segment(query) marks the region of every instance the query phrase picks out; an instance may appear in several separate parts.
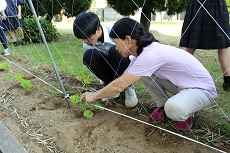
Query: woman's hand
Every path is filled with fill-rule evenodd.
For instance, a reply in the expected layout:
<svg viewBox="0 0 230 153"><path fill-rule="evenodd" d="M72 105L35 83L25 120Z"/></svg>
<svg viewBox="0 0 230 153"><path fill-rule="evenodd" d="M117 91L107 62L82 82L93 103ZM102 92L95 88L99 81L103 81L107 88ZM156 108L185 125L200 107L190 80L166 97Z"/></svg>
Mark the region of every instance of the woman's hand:
<svg viewBox="0 0 230 153"><path fill-rule="evenodd" d="M95 95L96 97L95 92L86 92L82 94L81 97L81 101L84 100L87 102L85 103L92 102L96 101Z"/></svg>

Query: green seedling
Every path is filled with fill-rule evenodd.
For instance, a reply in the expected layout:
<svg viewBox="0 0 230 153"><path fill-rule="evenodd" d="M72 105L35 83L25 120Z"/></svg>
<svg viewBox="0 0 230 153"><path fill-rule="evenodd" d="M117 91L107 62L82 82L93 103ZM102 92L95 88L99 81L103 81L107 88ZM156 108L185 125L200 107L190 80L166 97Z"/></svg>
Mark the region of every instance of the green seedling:
<svg viewBox="0 0 230 153"><path fill-rule="evenodd" d="M95 108L100 110L104 110L102 105L98 102L97 101L95 105L99 107L95 107Z"/></svg>
<svg viewBox="0 0 230 153"><path fill-rule="evenodd" d="M79 71L77 76L78 76L79 79L85 83L83 84L88 84L92 83L92 77L85 75L86 74L82 71Z"/></svg>
<svg viewBox="0 0 230 153"><path fill-rule="evenodd" d="M86 84L90 84L92 81L92 77L88 76L89 77L85 77L83 80L84 83Z"/></svg>
<svg viewBox="0 0 230 153"><path fill-rule="evenodd" d="M76 94L76 95L71 96L70 98L70 102L74 104L75 106L79 101L79 95Z"/></svg>
<svg viewBox="0 0 230 153"><path fill-rule="evenodd" d="M16 73L15 76L15 80L21 82L23 80L24 74L20 73Z"/></svg>
<svg viewBox="0 0 230 153"><path fill-rule="evenodd" d="M21 80L20 86L24 88L22 89L26 89L24 90L29 91L32 87L33 86L30 80L23 80L25 79Z"/></svg>
<svg viewBox="0 0 230 153"><path fill-rule="evenodd" d="M85 110L83 114L86 118L92 118L93 114L94 115L92 111L88 110Z"/></svg>
<svg viewBox="0 0 230 153"><path fill-rule="evenodd" d="M20 82L20 86L27 91L29 91L33 86L30 80L27 80L23 79L24 75L25 74L20 73L16 73L15 76L14 75L16 81Z"/></svg>
<svg viewBox="0 0 230 153"><path fill-rule="evenodd" d="M36 89L42 92L43 91L40 85L37 84L35 87L38 88Z"/></svg>
<svg viewBox="0 0 230 153"><path fill-rule="evenodd" d="M11 67L10 66L7 61L5 61L0 64L0 69L2 69L6 71L10 70Z"/></svg>
<svg viewBox="0 0 230 153"><path fill-rule="evenodd" d="M79 71L77 75L77 77L81 80L83 80L85 76L84 72L83 71Z"/></svg>
<svg viewBox="0 0 230 153"><path fill-rule="evenodd" d="M12 73L10 73L6 75L4 79L7 80L9 80L11 77Z"/></svg>
<svg viewBox="0 0 230 153"><path fill-rule="evenodd" d="M92 118L94 114L93 115L93 110L96 109L97 109L99 108L91 105L87 105L85 101L80 101L80 98L78 94L76 94L70 97L70 102L74 104L75 105L79 103L79 107L81 111L82 110L84 113L83 112L84 117L88 118ZM100 103L97 102L96 104L97 106L101 106ZM101 108L100 110L102 110Z"/></svg>
<svg viewBox="0 0 230 153"><path fill-rule="evenodd" d="M49 89L48 88L48 93L49 91L52 95L56 95L60 94L60 92L55 90Z"/></svg>

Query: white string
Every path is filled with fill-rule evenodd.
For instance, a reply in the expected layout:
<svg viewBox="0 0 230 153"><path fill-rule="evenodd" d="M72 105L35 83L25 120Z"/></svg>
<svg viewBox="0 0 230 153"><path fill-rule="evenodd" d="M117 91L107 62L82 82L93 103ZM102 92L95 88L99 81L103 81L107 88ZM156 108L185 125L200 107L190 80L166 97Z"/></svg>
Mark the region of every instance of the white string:
<svg viewBox="0 0 230 153"><path fill-rule="evenodd" d="M118 113L117 114L124 116L124 114ZM133 0L134 4L137 4L134 2ZM153 81L155 80L153 79L152 79ZM145 14L144 15L146 18ZM42 78L41 80L43 81ZM133 119L136 120L138 119ZM57 88L56 90L58 90ZM61 92L60 90L59 92ZM159 128L158 126L157 128ZM176 133L175 135L177 135ZM138 6L137 5L137 7L138 7ZM143 13L143 12L142 11L142 13ZM149 20L149 22L150 22L150 21ZM106 60L106 59L105 58L105 60ZM115 71L115 70L114 69L114 71ZM45 83L46 83L46 82L45 81ZM142 121L141 120L141 122L142 122ZM199 142L198 141L198 143L199 143Z"/></svg>
<svg viewBox="0 0 230 153"><path fill-rule="evenodd" d="M50 86L61 93L64 94L62 91L52 85L48 83L42 79L33 74L27 70L17 64L13 62L1 55L0 56L0 57L6 60L19 68L31 75L35 77L44 83Z"/></svg>

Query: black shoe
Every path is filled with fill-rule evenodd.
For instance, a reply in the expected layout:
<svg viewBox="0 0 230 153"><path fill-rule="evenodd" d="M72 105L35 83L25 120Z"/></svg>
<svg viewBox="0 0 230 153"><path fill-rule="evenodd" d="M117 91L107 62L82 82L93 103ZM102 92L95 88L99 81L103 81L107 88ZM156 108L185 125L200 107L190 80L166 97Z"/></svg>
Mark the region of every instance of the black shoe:
<svg viewBox="0 0 230 153"><path fill-rule="evenodd" d="M24 40L22 40L22 44L25 45L28 43Z"/></svg>
<svg viewBox="0 0 230 153"><path fill-rule="evenodd" d="M17 42L13 42L13 43L15 47L19 46L18 42L16 41Z"/></svg>
<svg viewBox="0 0 230 153"><path fill-rule="evenodd" d="M223 84L223 90L225 91L229 91L230 89L230 84L229 84L225 82Z"/></svg>

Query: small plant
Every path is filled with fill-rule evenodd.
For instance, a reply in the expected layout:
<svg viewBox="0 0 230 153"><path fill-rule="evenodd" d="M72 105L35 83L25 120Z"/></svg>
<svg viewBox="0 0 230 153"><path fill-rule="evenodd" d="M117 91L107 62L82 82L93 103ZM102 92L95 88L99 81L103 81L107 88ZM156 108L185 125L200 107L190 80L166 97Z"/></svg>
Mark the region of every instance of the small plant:
<svg viewBox="0 0 230 153"><path fill-rule="evenodd" d="M33 86L30 80L23 80L25 79L21 80L20 84L21 88L22 86L24 90L25 89L27 91L29 91L32 87Z"/></svg>
<svg viewBox="0 0 230 153"><path fill-rule="evenodd" d="M29 91L33 86L30 80L27 80L23 79L24 75L25 74L20 73L16 73L15 76L15 80L19 82L20 82L20 86L27 91Z"/></svg>
<svg viewBox="0 0 230 153"><path fill-rule="evenodd" d="M23 80L24 74L20 73L16 73L15 76L15 80L19 82L21 82Z"/></svg>
<svg viewBox="0 0 230 153"><path fill-rule="evenodd" d="M5 80L9 80L11 77L12 73L9 73L9 74L5 76Z"/></svg>
<svg viewBox="0 0 230 153"><path fill-rule="evenodd" d="M98 109L99 108L91 105L87 105L85 101L82 101L80 102L80 98L78 94L76 94L70 97L70 102L74 104L75 105L79 103L81 103L79 105L80 111L81 109L84 113L83 112L84 117L88 118L92 118L93 114L94 116L93 111L94 109ZM101 106L101 104L97 102L96 103L97 106ZM101 108L100 110L102 110Z"/></svg>
<svg viewBox="0 0 230 153"><path fill-rule="evenodd" d="M85 83L83 84L90 84L92 82L92 78L90 76L84 75L86 74L82 71L79 71L77 76L78 76L79 79Z"/></svg>
<svg viewBox="0 0 230 153"><path fill-rule="evenodd" d="M5 61L0 64L0 69L2 69L6 71L9 71L11 67L10 66L7 61Z"/></svg>
<svg viewBox="0 0 230 153"><path fill-rule="evenodd" d="M40 85L37 84L35 87L38 88L36 89L42 92L43 92L43 90Z"/></svg>
<svg viewBox="0 0 230 153"><path fill-rule="evenodd" d="M49 89L48 88L48 93L49 91L52 95L56 95L60 94L60 92L55 90Z"/></svg>

